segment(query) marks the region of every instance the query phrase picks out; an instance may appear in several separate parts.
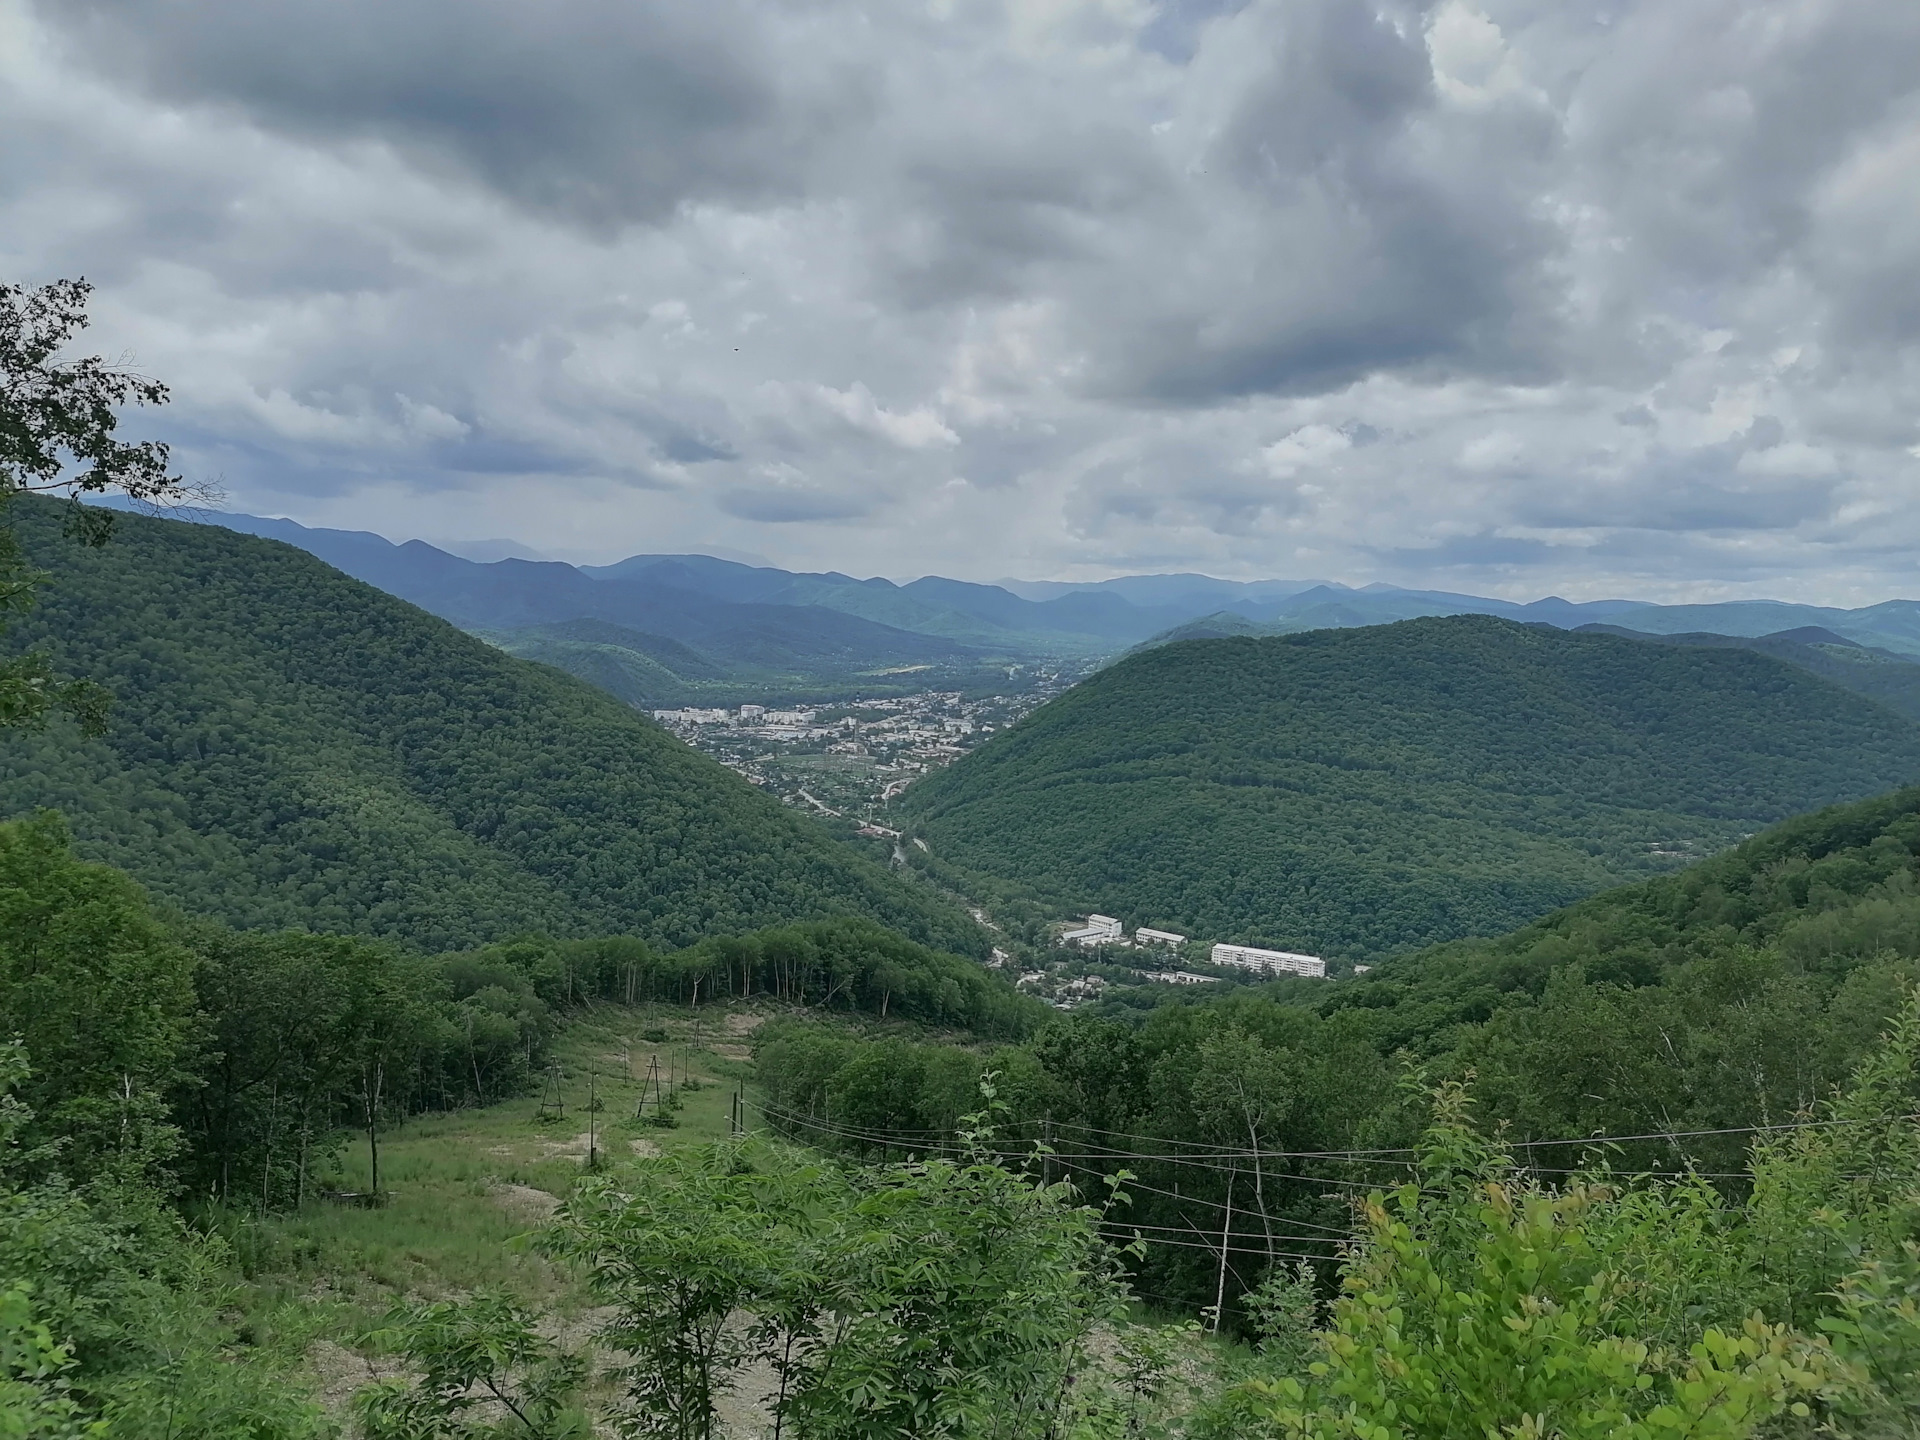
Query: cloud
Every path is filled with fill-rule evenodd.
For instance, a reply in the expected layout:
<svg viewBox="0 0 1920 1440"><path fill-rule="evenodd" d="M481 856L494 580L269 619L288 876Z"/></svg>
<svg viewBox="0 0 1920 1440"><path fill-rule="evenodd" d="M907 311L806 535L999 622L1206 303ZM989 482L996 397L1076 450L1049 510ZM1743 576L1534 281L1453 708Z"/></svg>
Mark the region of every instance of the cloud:
<svg viewBox="0 0 1920 1440"><path fill-rule="evenodd" d="M139 422L247 506L308 520L603 560L639 550L745 549L804 567L888 573L1091 575L1145 567L1567 593L1786 593L1840 601L1914 589L1906 557L1920 541L1920 10L1906 0L1621 0L1580 10L1519 0L697 0L412 1L0 0L0 273L29 281L82 272L99 282L94 341L172 383L175 405Z"/></svg>
<svg viewBox="0 0 1920 1440"><path fill-rule="evenodd" d="M1316 469L1352 446L1352 440L1347 434L1323 424L1312 424L1301 427L1262 449L1260 453L1268 473L1279 479L1291 478L1304 470Z"/></svg>
<svg viewBox="0 0 1920 1440"><path fill-rule="evenodd" d="M71 53L174 104L223 107L288 136L325 143L370 142L393 147L421 166L476 178L530 208L594 227L660 219L691 200L750 202L804 195L813 159L834 133L869 118L872 69L855 56L840 58L802 10L785 25L780 11L735 0L653 0L643 6L603 0L552 0L534 7L514 0L427 0L411 5L372 0L288 0L268 6L188 0L61 0L43 11L69 40ZM782 62L795 44L810 49L812 64L795 68Z"/></svg>
<svg viewBox="0 0 1920 1440"><path fill-rule="evenodd" d="M936 447L958 445L959 437L932 409L924 405L905 412L891 411L880 405L864 383L856 381L846 391L818 384L808 387L808 392L822 408L856 430L878 437L907 450L923 450Z"/></svg>

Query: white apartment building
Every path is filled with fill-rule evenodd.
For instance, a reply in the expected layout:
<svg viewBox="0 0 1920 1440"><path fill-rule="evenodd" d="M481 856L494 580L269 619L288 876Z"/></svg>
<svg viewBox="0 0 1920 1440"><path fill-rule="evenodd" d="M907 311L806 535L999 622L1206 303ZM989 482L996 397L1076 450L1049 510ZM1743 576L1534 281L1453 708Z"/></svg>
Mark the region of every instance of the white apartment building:
<svg viewBox="0 0 1920 1440"><path fill-rule="evenodd" d="M1325 978L1326 964L1323 958L1299 953L1270 950L1247 946L1220 943L1213 945L1210 958L1214 964L1274 975L1285 973L1315 978Z"/></svg>
<svg viewBox="0 0 1920 1440"><path fill-rule="evenodd" d="M1096 914L1087 916L1087 927L1066 932L1060 937L1061 943L1092 947L1104 944L1121 943L1124 939L1123 923L1117 918Z"/></svg>
<svg viewBox="0 0 1920 1440"><path fill-rule="evenodd" d="M1183 945L1188 937L1176 933L1163 931L1146 927L1138 927L1135 932L1134 937L1136 944L1159 944L1173 946Z"/></svg>
<svg viewBox="0 0 1920 1440"><path fill-rule="evenodd" d="M740 722L744 724L760 718L766 714L765 707L757 705L744 704L739 707L738 713Z"/></svg>

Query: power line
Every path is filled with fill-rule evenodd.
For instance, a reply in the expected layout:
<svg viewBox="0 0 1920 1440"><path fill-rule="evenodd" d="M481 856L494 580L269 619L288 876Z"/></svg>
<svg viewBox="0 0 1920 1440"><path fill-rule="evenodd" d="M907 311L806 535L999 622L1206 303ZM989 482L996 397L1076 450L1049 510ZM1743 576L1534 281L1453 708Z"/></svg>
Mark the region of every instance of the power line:
<svg viewBox="0 0 1920 1440"><path fill-rule="evenodd" d="M1412 1147L1313 1151L1259 1150L1212 1146L1178 1139L1108 1131L1069 1122L1054 1121L1056 1128L1175 1146L1202 1152L1198 1156L1127 1150L1081 1140L1082 1152L1058 1152L1085 1158L1133 1159L1206 1168L1224 1168L1208 1163L1219 1160L1317 1160L1409 1166L1417 1162L1388 1160L1380 1157L1419 1154ZM1627 1135L1596 1135L1508 1141L1511 1150L1522 1150L1545 1146L1586 1145L1594 1146L1750 1134L1778 1133L1872 1122L1864 1119L1833 1119L1692 1130L1674 1130ZM871 1142L911 1148L924 1144L905 1137L951 1133L938 1131L902 1130L885 1132L845 1130ZM823 1129L841 1129L782 1111L796 1122ZM1545 1173L1554 1173L1550 1167L1529 1166ZM1558 1173L1580 1173L1575 1168ZM779 1109L762 1105L763 1110Z"/></svg>

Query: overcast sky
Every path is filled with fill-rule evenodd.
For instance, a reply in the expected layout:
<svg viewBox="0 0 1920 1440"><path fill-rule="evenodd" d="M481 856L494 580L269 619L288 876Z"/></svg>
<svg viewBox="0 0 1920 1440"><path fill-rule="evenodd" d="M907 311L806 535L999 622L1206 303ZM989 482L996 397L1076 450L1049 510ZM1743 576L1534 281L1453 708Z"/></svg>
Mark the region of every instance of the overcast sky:
<svg viewBox="0 0 1920 1440"><path fill-rule="evenodd" d="M188 477L223 483L233 509L447 543L507 538L567 560L690 549L863 574L1084 578L1153 570L1424 584L1514 596L1785 597L1856 605L1920 590L1920 5L1913 0L1247 0L0 0L0 277L29 283L81 273L100 286L90 341L173 385L175 404L141 426L170 440Z"/></svg>

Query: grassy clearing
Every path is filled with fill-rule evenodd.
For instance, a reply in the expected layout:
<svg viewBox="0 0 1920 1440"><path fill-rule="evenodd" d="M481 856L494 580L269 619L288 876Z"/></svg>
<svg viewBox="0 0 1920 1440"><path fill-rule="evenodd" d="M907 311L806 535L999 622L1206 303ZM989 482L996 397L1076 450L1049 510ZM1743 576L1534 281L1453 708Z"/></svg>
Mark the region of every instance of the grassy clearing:
<svg viewBox="0 0 1920 1440"><path fill-rule="evenodd" d="M397 1299L446 1297L483 1288L506 1288L570 1326L578 1322L590 1300L571 1275L534 1253L527 1241L587 1170L589 1132L600 1169L631 1163L635 1156L721 1138L728 1134L734 1089L747 1079L749 1033L766 1011L598 1006L574 1013L556 1043L557 1079L545 1092L478 1109L417 1119L380 1138L382 1204L375 1209L316 1200L295 1214L230 1220L224 1226L245 1277L234 1298L255 1344L306 1353L316 1390L331 1408L344 1405L354 1389L375 1373L376 1361L364 1338ZM372 1188L368 1141L361 1135L344 1152L334 1187L349 1192ZM644 1092L651 1113L656 1089L670 1088L679 1101L673 1128L661 1128L639 1117Z"/></svg>

